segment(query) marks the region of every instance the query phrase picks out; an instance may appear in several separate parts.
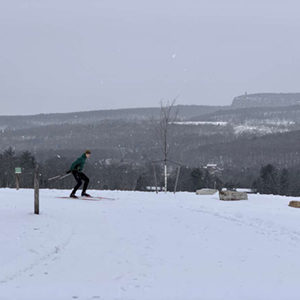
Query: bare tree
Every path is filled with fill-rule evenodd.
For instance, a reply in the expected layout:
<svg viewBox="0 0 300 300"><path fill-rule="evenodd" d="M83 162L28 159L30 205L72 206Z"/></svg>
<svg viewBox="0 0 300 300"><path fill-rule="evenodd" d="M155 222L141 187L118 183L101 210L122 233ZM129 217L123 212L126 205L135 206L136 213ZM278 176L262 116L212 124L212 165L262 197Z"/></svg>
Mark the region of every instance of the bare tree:
<svg viewBox="0 0 300 300"><path fill-rule="evenodd" d="M170 151L170 134L172 123L176 121L178 113L178 111L175 107L176 98L175 100L165 102L164 104L162 100L161 102L160 116L156 127L156 131L159 144L163 155L164 171L164 189L166 193L168 184L168 159Z"/></svg>

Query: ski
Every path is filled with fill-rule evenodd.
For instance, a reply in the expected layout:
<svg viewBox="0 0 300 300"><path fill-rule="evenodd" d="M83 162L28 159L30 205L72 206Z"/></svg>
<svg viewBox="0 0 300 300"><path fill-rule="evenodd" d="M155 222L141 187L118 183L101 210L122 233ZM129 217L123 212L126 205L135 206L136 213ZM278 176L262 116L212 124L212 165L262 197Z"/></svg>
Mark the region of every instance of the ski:
<svg viewBox="0 0 300 300"><path fill-rule="evenodd" d="M115 198L103 197L93 197L91 198L102 200L117 200ZM85 197L88 198L90 197Z"/></svg>
<svg viewBox="0 0 300 300"><path fill-rule="evenodd" d="M81 197L75 198L64 196L60 197L58 197L56 198L63 199L68 199L77 200L94 201L109 200L113 201L117 199L112 198L102 197Z"/></svg>

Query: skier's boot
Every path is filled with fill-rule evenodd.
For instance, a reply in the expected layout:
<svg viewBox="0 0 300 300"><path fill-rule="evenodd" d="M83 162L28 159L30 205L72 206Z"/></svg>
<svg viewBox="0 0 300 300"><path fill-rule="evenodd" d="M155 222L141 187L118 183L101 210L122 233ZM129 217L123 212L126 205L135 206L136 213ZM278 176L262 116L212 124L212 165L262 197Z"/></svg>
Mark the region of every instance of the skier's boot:
<svg viewBox="0 0 300 300"><path fill-rule="evenodd" d="M84 197L92 197L92 196L86 193L82 193L81 196Z"/></svg>
<svg viewBox="0 0 300 300"><path fill-rule="evenodd" d="M78 197L73 193L71 193L70 196L70 198L78 199Z"/></svg>

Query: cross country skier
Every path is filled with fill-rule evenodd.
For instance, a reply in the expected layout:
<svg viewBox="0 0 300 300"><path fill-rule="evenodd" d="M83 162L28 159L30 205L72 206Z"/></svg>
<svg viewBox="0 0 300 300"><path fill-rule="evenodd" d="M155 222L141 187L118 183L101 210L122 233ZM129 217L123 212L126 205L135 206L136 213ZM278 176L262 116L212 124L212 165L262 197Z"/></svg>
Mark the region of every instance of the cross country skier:
<svg viewBox="0 0 300 300"><path fill-rule="evenodd" d="M91 197L90 195L86 193L87 188L89 183L89 178L82 172L87 158L89 158L91 154L91 150L86 150L82 155L73 162L71 166L69 171L66 173L72 173L72 174L77 182L77 183L70 195L71 198L78 198L76 195L77 190L78 190L82 183L82 181L84 181L84 185L82 191L81 196L86 197Z"/></svg>

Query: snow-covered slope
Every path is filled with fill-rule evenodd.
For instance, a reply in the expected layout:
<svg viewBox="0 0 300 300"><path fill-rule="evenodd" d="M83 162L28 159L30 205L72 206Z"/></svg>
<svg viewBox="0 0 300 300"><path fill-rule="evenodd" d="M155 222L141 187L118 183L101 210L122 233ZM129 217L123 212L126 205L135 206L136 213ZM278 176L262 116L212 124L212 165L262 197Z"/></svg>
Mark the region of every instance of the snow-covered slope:
<svg viewBox="0 0 300 300"><path fill-rule="evenodd" d="M82 200L60 199L55 197L66 195L69 191L41 190L41 214L37 216L32 214L33 206L33 190L23 190L17 191L6 189L1 191L0 211L0 300L92 299L185 300L225 300L267 300L295 300L299 298L298 285L300 274L300 263L298 257L300 243L299 210L288 207L289 197L250 195L249 201L233 202L223 202L218 200L217 196L197 196L191 193L161 194L134 192L92 192L115 200L87 201Z"/></svg>

